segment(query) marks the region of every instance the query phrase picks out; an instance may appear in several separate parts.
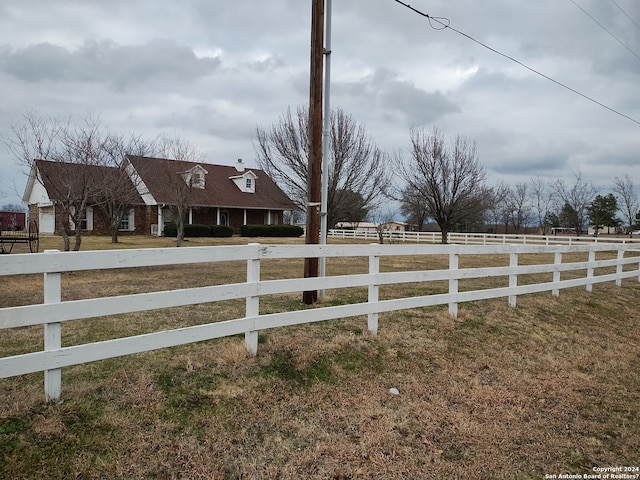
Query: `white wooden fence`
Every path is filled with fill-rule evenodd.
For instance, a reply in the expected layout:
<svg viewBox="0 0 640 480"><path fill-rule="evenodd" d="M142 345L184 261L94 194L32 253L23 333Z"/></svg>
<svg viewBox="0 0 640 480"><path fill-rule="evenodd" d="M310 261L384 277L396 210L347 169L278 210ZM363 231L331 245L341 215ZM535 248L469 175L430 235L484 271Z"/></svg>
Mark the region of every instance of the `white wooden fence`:
<svg viewBox="0 0 640 480"><path fill-rule="evenodd" d="M9 255L0 257L0 276L44 274L44 303L0 308L0 329L44 325L44 350L0 358L0 378L45 371L45 397L53 402L61 398L61 369L68 366L244 333L246 346L251 353L257 354L258 331L276 327L367 315L369 332L377 332L379 313L427 306L448 305L449 313L456 317L459 303L503 297L515 308L517 295L549 291L557 297L561 288L584 286L590 291L594 283L614 282L619 286L624 278L640 278L640 252L629 245L592 244L571 246L497 245L489 246L406 244L402 245L258 245L126 250ZM63 272L234 261L247 261L246 282L148 293L61 302L61 276ZM189 305L209 303L244 298L246 303L244 316L237 319L79 345L62 347L61 322ZM261 259L300 259L316 257L368 257L368 273L301 279L262 280L260 273ZM267 314L260 314L260 296L315 290L330 290L350 287L368 287L368 302ZM448 269L380 272L380 258L391 256L423 256L449 255ZM382 285L448 280L448 293L379 300L379 290ZM509 264L478 268L459 268L459 257L467 255L498 255L509 255ZM508 283L501 287L459 292L459 280L508 276ZM554 262L519 265L518 255L553 255ZM518 286L518 276L547 273L545 282ZM581 261L563 262L563 254L582 252ZM560 278L571 271L571 278Z"/></svg>
<svg viewBox="0 0 640 480"><path fill-rule="evenodd" d="M527 235L472 233L462 233L450 232L447 237L450 244L476 245L509 244L536 245L579 245L587 243L637 244L640 248L640 236L615 237L604 235L596 237L590 235L574 236L564 234L550 235ZM383 238L389 243L441 243L441 232L388 231L383 231ZM378 233L374 231L358 230L347 230L333 229L328 231L328 236L332 238L369 240L378 241Z"/></svg>

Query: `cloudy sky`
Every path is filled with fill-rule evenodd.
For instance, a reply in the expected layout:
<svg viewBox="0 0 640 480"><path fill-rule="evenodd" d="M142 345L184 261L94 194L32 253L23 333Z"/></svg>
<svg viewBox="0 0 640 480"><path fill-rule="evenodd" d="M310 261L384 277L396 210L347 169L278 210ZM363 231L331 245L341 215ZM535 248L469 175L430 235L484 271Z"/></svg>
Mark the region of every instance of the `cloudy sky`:
<svg viewBox="0 0 640 480"><path fill-rule="evenodd" d="M532 3L508 0L412 0L410 5L433 16L446 17L456 29L635 120L629 120L587 100L486 49L452 30L432 30L428 21L393 0L333 0L331 102L361 122L380 147L390 152L408 149L410 128L438 128L447 136L462 134L475 140L490 183L502 181L512 185L535 176L571 182L576 172L608 193L615 177L628 174L640 185L640 50L640 3L636 0L540 0ZM165 132L188 139L206 153L208 163L232 164L238 157L255 166L254 142L256 126L270 127L287 108L308 103L311 0L232 1L101 0L7 0L0 3L0 134L7 135L26 109L60 117L98 113L109 128L152 136ZM0 204L19 202L27 178L0 144Z"/></svg>

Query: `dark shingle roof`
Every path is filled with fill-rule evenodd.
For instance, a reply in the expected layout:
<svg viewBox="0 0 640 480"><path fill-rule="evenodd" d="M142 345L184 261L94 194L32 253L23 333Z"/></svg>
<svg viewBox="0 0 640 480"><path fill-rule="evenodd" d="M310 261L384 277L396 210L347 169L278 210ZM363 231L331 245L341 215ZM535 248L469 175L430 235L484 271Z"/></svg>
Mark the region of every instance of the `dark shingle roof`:
<svg viewBox="0 0 640 480"><path fill-rule="evenodd" d="M100 196L100 192L104 192L107 187L121 181L118 170L114 167L70 163L44 160L36 160L35 165L49 197L53 201L61 201L67 198L79 198L88 187L91 194ZM144 203L134 187L133 183L129 180L127 185L121 188L130 188L134 199L133 203ZM94 202L100 199L94 198L89 199Z"/></svg>
<svg viewBox="0 0 640 480"><path fill-rule="evenodd" d="M167 187L166 177L168 172L177 176L199 165L207 171L204 189L193 189L191 200L192 206L289 210L296 209L296 206L265 172L259 169L247 169L243 172L239 172L234 166L220 165L127 155L128 159L134 167L157 203L165 203L170 204L174 201L171 189ZM256 176L255 185L255 193L242 192L230 177L236 177L249 171L253 172Z"/></svg>

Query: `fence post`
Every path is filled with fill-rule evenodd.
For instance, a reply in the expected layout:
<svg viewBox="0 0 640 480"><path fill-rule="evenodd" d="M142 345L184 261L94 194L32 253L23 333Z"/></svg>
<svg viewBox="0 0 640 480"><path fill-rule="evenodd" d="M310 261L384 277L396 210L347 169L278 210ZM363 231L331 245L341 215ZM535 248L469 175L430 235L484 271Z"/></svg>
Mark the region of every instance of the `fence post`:
<svg viewBox="0 0 640 480"><path fill-rule="evenodd" d="M451 273L458 270L459 260L459 253L451 253L449 256L449 269ZM458 278L449 278L449 295L458 294ZM452 318L457 318L458 310L458 303L453 301L449 303L449 313Z"/></svg>
<svg viewBox="0 0 640 480"><path fill-rule="evenodd" d="M588 260L589 264L591 264L595 261L596 257L596 253L595 250L590 250L589 253ZM592 280L594 275L594 267L591 265L587 268L587 279ZM593 282L588 280L588 282L586 286L586 291L588 292L592 292L593 288Z"/></svg>
<svg viewBox="0 0 640 480"><path fill-rule="evenodd" d="M61 369L44 370L44 385L46 401L57 403L61 401ZM44 273L44 304L61 303L61 273ZM60 349L62 345L61 336L61 322L44 323L44 351ZM60 253L59 250L45 250L45 253L51 254Z"/></svg>
<svg viewBox="0 0 640 480"><path fill-rule="evenodd" d="M556 252L554 256L554 266L559 266L562 262L562 253L560 252ZM554 284L560 282L561 277L560 276L560 270L557 268L555 268L553 274L553 282ZM559 297L559 288L554 288L552 291L552 295L555 297Z"/></svg>
<svg viewBox="0 0 640 480"><path fill-rule="evenodd" d="M368 303L377 303L379 300L379 285L375 283L371 282L368 287ZM377 334L379 312L373 312L368 314L368 331L374 334ZM369 255L369 275L377 275L379 272L380 257L377 255Z"/></svg>
<svg viewBox="0 0 640 480"><path fill-rule="evenodd" d="M620 287L622 284L622 277L621 277L623 270L623 265L622 261L624 257L624 250L621 248L619 248L617 254L616 276L617 275L615 282L616 286Z"/></svg>
<svg viewBox="0 0 640 480"><path fill-rule="evenodd" d="M510 253L510 268L514 268L518 266L518 253ZM509 287L512 288L517 287L517 274L512 272L509 276ZM508 301L510 307L516 307L516 295L510 295Z"/></svg>
<svg viewBox="0 0 640 480"><path fill-rule="evenodd" d="M256 283L260 281L260 262L259 251L258 251L256 258L247 259L247 283ZM245 332L245 345L247 350L251 355L256 356L257 354L258 342L258 330ZM259 316L259 296L248 296L246 299L246 318ZM249 246L256 246L261 245L258 243L250 243Z"/></svg>

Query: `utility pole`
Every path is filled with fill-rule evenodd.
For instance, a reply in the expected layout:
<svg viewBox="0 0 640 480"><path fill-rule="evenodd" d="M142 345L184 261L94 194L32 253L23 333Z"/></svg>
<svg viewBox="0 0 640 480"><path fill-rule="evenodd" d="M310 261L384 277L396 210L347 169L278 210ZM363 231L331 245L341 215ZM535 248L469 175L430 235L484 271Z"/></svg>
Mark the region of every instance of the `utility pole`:
<svg viewBox="0 0 640 480"><path fill-rule="evenodd" d="M322 138L322 116L324 35L324 0L312 0L311 43L310 81L309 122L309 144L308 187L306 230L305 244L320 244L320 217L319 212L321 204ZM318 277L318 257L315 258L306 258L304 266L304 278ZM303 292L303 303L312 304L316 302L318 298L317 290Z"/></svg>
<svg viewBox="0 0 640 480"><path fill-rule="evenodd" d="M323 130L322 163L322 189L320 219L320 244L327 244L328 228L328 182L329 156L331 129L330 81L331 73L331 37L332 7L332 0L325 0L325 35L324 40L325 44L324 53L325 57L324 72L324 107ZM320 277L326 277L326 257L320 257ZM319 294L321 298L325 296L325 290L321 289Z"/></svg>

